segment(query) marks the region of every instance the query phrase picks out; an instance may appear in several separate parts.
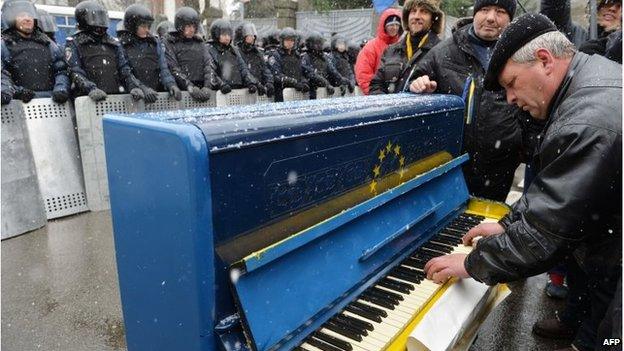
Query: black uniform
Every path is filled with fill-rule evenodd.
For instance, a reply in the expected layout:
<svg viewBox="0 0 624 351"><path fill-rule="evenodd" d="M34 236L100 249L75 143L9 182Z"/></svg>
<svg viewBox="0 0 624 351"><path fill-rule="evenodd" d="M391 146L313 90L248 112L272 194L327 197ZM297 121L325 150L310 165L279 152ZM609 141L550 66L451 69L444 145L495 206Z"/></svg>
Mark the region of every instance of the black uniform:
<svg viewBox="0 0 624 351"><path fill-rule="evenodd" d="M217 88L224 94L228 93L233 89L248 88L250 93L256 93L258 80L251 75L238 50L230 43L226 45L219 42L219 38L222 34L226 34L233 38L233 30L229 21L220 19L213 22L210 29L211 41L208 45L210 54L215 62L216 73L220 81Z"/></svg>
<svg viewBox="0 0 624 351"><path fill-rule="evenodd" d="M306 39L307 53L303 55L302 64L306 69L310 71L311 95L312 100L316 97L316 93L315 89L319 87L325 87L331 96L334 92L333 87L337 87L349 83L347 79L343 77L336 69L331 59L323 50L324 40L319 33L313 33Z"/></svg>
<svg viewBox="0 0 624 351"><path fill-rule="evenodd" d="M294 88L299 91L306 93L310 90L308 79L310 72L302 65L302 58L298 51L294 48L288 50L284 48L284 40L289 39L296 41L297 35L294 29L288 27L283 29L280 35L280 40L281 44L279 48L273 51L268 60L269 66L273 74L276 90L275 101L283 101L282 89L287 88Z"/></svg>
<svg viewBox="0 0 624 351"><path fill-rule="evenodd" d="M354 90L355 84L355 77L353 69L353 66L350 61L350 56L348 50L347 42L345 38L336 34L332 39L331 44L331 56L335 67L342 77L348 80L347 86L351 94Z"/></svg>
<svg viewBox="0 0 624 351"><path fill-rule="evenodd" d="M274 80L267 62L261 49L255 45L255 38L258 36L254 25L250 23L242 23L236 30L235 42L244 61L252 76L259 80L258 91L259 95L267 94L271 98L274 94ZM254 43L249 44L244 41L247 36L254 36Z"/></svg>
<svg viewBox="0 0 624 351"><path fill-rule="evenodd" d="M181 100L181 95L173 77L168 68L163 44L149 33L144 39L135 34L139 26L143 24L150 25L153 21L151 14L145 6L138 4L133 4L126 11L123 22L125 30L118 35L133 72L137 79L141 82L141 86L147 102L154 102L157 98L156 91L167 91L178 100Z"/></svg>
<svg viewBox="0 0 624 351"><path fill-rule="evenodd" d="M3 74L3 102L8 103L14 97L26 102L35 97L47 97L52 96L55 101L61 103L65 102L69 96L70 83L67 71L67 65L63 59L63 54L56 44L47 37L36 25L32 33L28 34L18 31L15 27L15 16L19 13L29 13L36 22L38 14L33 4L26 1L5 3L2 9L7 28L3 33L1 45Z"/></svg>
<svg viewBox="0 0 624 351"><path fill-rule="evenodd" d="M70 75L79 95L88 94L93 100L97 101L105 99L107 94L115 94L130 92L135 100L143 98L143 94L128 62L124 54L119 40L108 35L106 31L109 23L108 14L105 8L95 1L86 1L76 5L75 14L79 31L72 37L67 38L66 47L66 58L70 67Z"/></svg>
<svg viewBox="0 0 624 351"><path fill-rule="evenodd" d="M164 40L166 51L168 66L177 84L180 88L188 90L192 98L198 101L207 101L210 96L209 89L218 87L219 81L214 70L214 62L211 57L207 46L201 37L196 32L194 36L190 38L184 37L183 32L185 26L192 25L199 29L199 15L194 9L187 7L182 7L177 12L175 18L175 31L168 34Z"/></svg>

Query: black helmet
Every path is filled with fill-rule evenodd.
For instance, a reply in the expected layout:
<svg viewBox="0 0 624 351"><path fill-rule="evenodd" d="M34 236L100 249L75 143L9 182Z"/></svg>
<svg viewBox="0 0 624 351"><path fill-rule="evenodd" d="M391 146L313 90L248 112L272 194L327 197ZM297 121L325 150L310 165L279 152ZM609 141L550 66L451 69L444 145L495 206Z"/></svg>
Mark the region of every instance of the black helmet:
<svg viewBox="0 0 624 351"><path fill-rule="evenodd" d="M39 18L37 22L39 28L45 33L49 35L54 34L57 30L57 26L53 17L47 12L45 10L37 9L38 14Z"/></svg>
<svg viewBox="0 0 624 351"><path fill-rule="evenodd" d="M141 4L133 4L126 9L124 16L124 21L123 21L125 29L131 33L135 34L139 26L143 24L150 26L154 20L153 16L148 8Z"/></svg>
<svg viewBox="0 0 624 351"><path fill-rule="evenodd" d="M315 31L311 32L306 40L306 46L308 50L316 52L320 52L323 51L324 45L324 39L320 33Z"/></svg>
<svg viewBox="0 0 624 351"><path fill-rule="evenodd" d="M159 37L163 37L165 35L170 32L175 32L176 30L174 24L170 21L163 21L158 24L156 31Z"/></svg>
<svg viewBox="0 0 624 351"><path fill-rule="evenodd" d="M210 31L211 39L215 42L219 42L220 35L225 34L229 35L232 39L234 32L233 34L233 29L230 21L223 19L217 19L212 23L210 27Z"/></svg>
<svg viewBox="0 0 624 351"><path fill-rule="evenodd" d="M280 30L274 29L270 31L269 32L265 38L264 43L264 47L267 48L277 47L280 43L280 39L279 38L280 34Z"/></svg>
<svg viewBox="0 0 624 351"><path fill-rule="evenodd" d="M95 27L108 28L109 24L109 19L107 10L103 6L97 2L92 0L88 0L80 3L76 6L75 11L75 16L77 23L78 29L85 30L91 27Z"/></svg>
<svg viewBox="0 0 624 351"><path fill-rule="evenodd" d="M33 3L29 1L25 0L19 0L15 1L5 1L2 6L1 10L2 16L3 30L5 29L14 28L15 26L16 17L21 14L27 14L31 16L35 21L35 26L39 25L38 24L39 16L35 7Z"/></svg>
<svg viewBox="0 0 624 351"><path fill-rule="evenodd" d="M200 20L198 12L192 8L188 7L182 7L175 13L174 26L176 31L181 33L186 25L194 25L197 31L199 27Z"/></svg>
<svg viewBox="0 0 624 351"><path fill-rule="evenodd" d="M295 41L297 41L298 36L296 32L293 28L289 27L284 27L286 28L283 28L279 35L279 39L282 44L285 39L291 39Z"/></svg>
<svg viewBox="0 0 624 351"><path fill-rule="evenodd" d="M126 28L124 24L124 21L119 21L116 26L116 35L119 37L120 34L129 32Z"/></svg>
<svg viewBox="0 0 624 351"><path fill-rule="evenodd" d="M344 51L346 51L347 47L347 41L345 37L339 34L335 34L337 35L332 36L331 41L331 50L337 50L338 46L343 45L344 47Z"/></svg>
<svg viewBox="0 0 624 351"><path fill-rule="evenodd" d="M249 36L254 36L254 43L257 38L257 32L254 24L252 23L247 22L243 22L236 28L234 41L237 44L243 43L246 37Z"/></svg>

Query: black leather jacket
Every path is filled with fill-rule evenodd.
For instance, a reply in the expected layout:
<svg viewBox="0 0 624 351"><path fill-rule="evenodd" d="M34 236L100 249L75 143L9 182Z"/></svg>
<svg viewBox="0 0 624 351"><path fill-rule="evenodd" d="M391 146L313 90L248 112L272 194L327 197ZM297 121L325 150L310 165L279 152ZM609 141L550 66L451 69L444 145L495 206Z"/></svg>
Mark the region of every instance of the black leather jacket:
<svg viewBox="0 0 624 351"><path fill-rule="evenodd" d="M572 253L582 268L599 266L606 270L621 266L622 160L622 145L621 66L601 56L577 53L571 62L567 76L551 105L549 118L539 145L534 163L538 166L539 172L526 193L516 204L511 213L500 222L506 228L503 234L482 239L465 261L465 268L472 277L488 284L512 281L546 271L565 256Z"/></svg>

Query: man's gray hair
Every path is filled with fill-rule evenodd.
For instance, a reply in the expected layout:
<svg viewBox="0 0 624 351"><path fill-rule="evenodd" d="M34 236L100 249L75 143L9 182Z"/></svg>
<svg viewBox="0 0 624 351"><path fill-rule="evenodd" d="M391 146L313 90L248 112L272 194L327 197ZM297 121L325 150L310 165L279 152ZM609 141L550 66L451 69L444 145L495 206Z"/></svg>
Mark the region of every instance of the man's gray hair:
<svg viewBox="0 0 624 351"><path fill-rule="evenodd" d="M562 33L558 31L551 31L537 37L526 44L512 55L511 60L517 63L528 63L536 60L535 52L539 49L542 48L546 49L551 52L555 58L571 58L577 51L573 43Z"/></svg>

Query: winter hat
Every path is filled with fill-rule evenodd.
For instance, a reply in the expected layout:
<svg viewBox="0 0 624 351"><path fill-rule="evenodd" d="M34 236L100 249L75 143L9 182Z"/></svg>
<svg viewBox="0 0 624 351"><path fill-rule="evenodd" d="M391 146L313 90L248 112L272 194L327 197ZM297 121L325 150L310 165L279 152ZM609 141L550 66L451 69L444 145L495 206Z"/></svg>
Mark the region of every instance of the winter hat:
<svg viewBox="0 0 624 351"><path fill-rule="evenodd" d="M557 31L557 27L545 16L541 14L528 13L521 16L509 24L509 25L504 31L494 47L488 69L485 77L484 86L486 90L498 90L502 89L498 82L498 77L508 60L520 49L526 44L541 35L553 31Z"/></svg>
<svg viewBox="0 0 624 351"><path fill-rule="evenodd" d="M436 33L439 34L443 33L444 29L444 24L445 16L439 6L440 0L406 0L403 6L402 19L403 30L409 31L409 13L417 7L421 7L426 9L432 13L432 25L431 30Z"/></svg>
<svg viewBox="0 0 624 351"><path fill-rule="evenodd" d="M385 27L392 24L396 24L401 25L401 21L399 16L393 15L392 15L385 19L384 27Z"/></svg>
<svg viewBox="0 0 624 351"><path fill-rule="evenodd" d="M474 6L474 10L473 14L478 12L482 8L488 6L497 6L503 8L509 15L512 20L515 14L516 6L516 0L476 0Z"/></svg>

